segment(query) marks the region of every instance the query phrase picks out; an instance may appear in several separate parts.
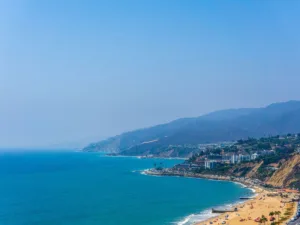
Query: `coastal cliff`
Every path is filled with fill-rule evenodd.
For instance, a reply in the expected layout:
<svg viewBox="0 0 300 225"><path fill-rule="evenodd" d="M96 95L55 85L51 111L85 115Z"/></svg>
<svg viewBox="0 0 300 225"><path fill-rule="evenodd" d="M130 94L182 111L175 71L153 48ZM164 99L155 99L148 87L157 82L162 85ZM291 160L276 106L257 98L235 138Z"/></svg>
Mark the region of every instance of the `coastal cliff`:
<svg viewBox="0 0 300 225"><path fill-rule="evenodd" d="M281 160L282 162L277 165L276 171L273 173L270 172L270 167L264 167L264 161L253 163L248 163L237 165L235 166L223 175L238 177L243 177L253 179L258 179L265 183L265 184L270 185L274 187L299 187L300 169L300 154L296 154L288 158Z"/></svg>
<svg viewBox="0 0 300 225"><path fill-rule="evenodd" d="M273 186L277 187L296 186L299 181L300 175L300 155L298 154L292 157L284 162L281 166L270 178L266 183Z"/></svg>

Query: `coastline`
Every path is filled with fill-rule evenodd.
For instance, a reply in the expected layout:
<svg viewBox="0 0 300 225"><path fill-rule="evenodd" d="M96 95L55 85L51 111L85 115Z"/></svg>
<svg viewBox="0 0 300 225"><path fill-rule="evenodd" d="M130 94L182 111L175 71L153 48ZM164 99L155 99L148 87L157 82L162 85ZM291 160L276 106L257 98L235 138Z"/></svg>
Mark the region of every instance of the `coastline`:
<svg viewBox="0 0 300 225"><path fill-rule="evenodd" d="M112 154L107 154L106 152L105 156L110 157L127 157L131 158L146 159L154 159L169 160L186 160L189 158L177 157L155 157L157 156L149 157L144 156L128 155Z"/></svg>
<svg viewBox="0 0 300 225"><path fill-rule="evenodd" d="M295 207L295 203L283 202L282 198L278 196L269 196L271 192L267 190L262 189L258 189L257 195L254 199L248 200L243 203L237 204L235 206L238 210L237 212L223 213L215 217L202 221L195 223L195 225L218 224L223 224L238 225L240 224L251 225L259 223L258 217L262 218L263 214L268 220L269 223L271 219L270 213L276 211L280 211L281 215L277 220L274 216L275 221L281 224L286 224L293 215L293 213L286 215L288 211L294 211Z"/></svg>
<svg viewBox="0 0 300 225"><path fill-rule="evenodd" d="M185 173L158 171L152 169L148 169L141 172L146 175L159 176L173 176L212 180L233 182L252 191L253 195L249 196L252 199L243 200L230 204L231 209L237 208L238 212L229 212L217 214L212 213L210 209L205 210L197 214L190 214L176 224L179 225L219 225L238 225L242 224L249 225L254 225L259 223L254 220L263 215L270 220L269 212L273 211L282 211L282 217L278 217L278 221L283 218L280 224L286 224L290 220L294 213L292 213L283 217L283 215L290 211L294 211L296 203L288 203L287 199L284 200L281 195L276 194L272 191L263 187L257 182L247 178L239 178L215 175L203 174ZM221 206L222 207L228 209L228 205Z"/></svg>
<svg viewBox="0 0 300 225"><path fill-rule="evenodd" d="M210 174L199 174L191 172L179 172L177 171L163 170L147 169L142 171L142 173L149 175L160 176L173 176L182 177L193 178L210 180L227 181L237 183L241 185L250 189L256 187L263 189L263 187L261 187L261 182L257 180L252 180L248 178L242 177L235 177L225 176Z"/></svg>
<svg viewBox="0 0 300 225"><path fill-rule="evenodd" d="M238 207L238 206L246 203L248 201L244 200L239 200L235 201L231 202L233 203L229 203L221 205L214 206L210 208L203 210L198 213L194 214L191 214L187 216L183 219L181 221L177 222L177 225L199 225L203 223L208 225L207 223L212 220L214 220L220 216L223 215L227 214L225 213L212 213L212 208L217 209L226 208L226 209ZM256 192L251 189L254 197L256 193Z"/></svg>

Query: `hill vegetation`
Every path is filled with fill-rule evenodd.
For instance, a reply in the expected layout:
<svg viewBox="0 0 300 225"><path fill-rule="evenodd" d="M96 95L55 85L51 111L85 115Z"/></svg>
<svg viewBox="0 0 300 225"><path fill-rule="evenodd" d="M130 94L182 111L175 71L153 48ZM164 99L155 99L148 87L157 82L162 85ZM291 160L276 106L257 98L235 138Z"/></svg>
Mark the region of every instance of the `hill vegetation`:
<svg viewBox="0 0 300 225"><path fill-rule="evenodd" d="M243 177L258 180L265 185L275 187L290 187L300 189L300 134L287 134L287 135L256 139L254 138L250 138L243 140L239 140L234 144L224 147L218 147L205 150L195 154L185 162L174 167L175 171L191 171L197 174L210 174L224 176Z"/></svg>

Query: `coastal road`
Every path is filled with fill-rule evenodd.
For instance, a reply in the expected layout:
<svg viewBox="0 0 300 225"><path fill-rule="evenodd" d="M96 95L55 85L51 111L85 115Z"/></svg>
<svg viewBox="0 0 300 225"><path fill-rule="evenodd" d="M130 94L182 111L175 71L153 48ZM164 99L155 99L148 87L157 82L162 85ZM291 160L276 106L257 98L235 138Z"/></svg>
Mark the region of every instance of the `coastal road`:
<svg viewBox="0 0 300 225"><path fill-rule="evenodd" d="M300 216L296 221L290 222L289 221L288 225L300 225Z"/></svg>
<svg viewBox="0 0 300 225"><path fill-rule="evenodd" d="M300 225L300 217L297 217L299 218L295 221L292 221L287 224L289 225ZM300 206L300 202L298 202L297 205L297 212L299 210Z"/></svg>

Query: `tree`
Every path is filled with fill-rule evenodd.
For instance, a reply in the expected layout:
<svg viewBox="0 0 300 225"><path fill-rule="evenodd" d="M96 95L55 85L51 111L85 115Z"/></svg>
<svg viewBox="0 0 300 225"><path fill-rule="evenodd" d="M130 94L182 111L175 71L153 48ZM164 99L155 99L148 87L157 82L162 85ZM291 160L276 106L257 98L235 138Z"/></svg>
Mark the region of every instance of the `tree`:
<svg viewBox="0 0 300 225"><path fill-rule="evenodd" d="M260 220L260 223L264 223L265 224L268 220L263 214Z"/></svg>
<svg viewBox="0 0 300 225"><path fill-rule="evenodd" d="M281 213L281 211L276 211L275 210L274 215L277 215L278 222L279 221L279 217Z"/></svg>
<svg viewBox="0 0 300 225"><path fill-rule="evenodd" d="M274 213L272 210L269 214L270 217L275 218L273 217L275 213ZM271 224L274 223L273 221ZM274 220L273 218L272 221ZM271 221L271 220L270 219L270 221Z"/></svg>

